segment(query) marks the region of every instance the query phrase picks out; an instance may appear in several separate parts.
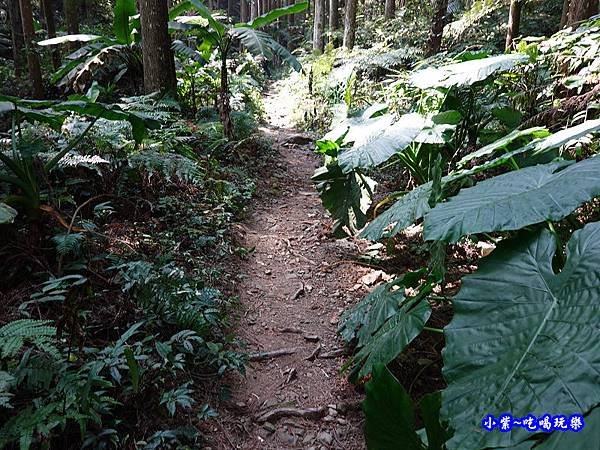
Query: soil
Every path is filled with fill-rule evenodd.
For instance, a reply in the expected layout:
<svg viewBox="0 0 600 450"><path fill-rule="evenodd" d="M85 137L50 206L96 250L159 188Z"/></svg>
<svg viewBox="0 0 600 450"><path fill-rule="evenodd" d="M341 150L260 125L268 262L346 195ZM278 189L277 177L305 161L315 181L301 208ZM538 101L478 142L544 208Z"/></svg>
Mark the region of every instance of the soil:
<svg viewBox="0 0 600 450"><path fill-rule="evenodd" d="M271 111L270 126L262 131L272 138L280 156L273 173L262 180L246 221L239 226L240 244L250 252L237 263L238 279L236 290L241 302L239 321L232 332L248 345L246 350L250 355L284 349L294 353L251 362L244 377L239 375L230 380L231 398L219 407L220 416L215 422L209 441L211 448L228 449L339 449L352 450L365 448L362 427L363 419L360 404L362 397L340 372L340 368L348 357L343 354L343 341L335 334L341 313L363 296L370 288L360 283L361 278L372 270L352 263L359 251L358 244L350 240L337 240L327 235L330 221L310 181L311 175L321 162L312 151L311 140L291 130L277 127L285 122L286 111L278 107L278 98L267 97L267 111ZM279 408L318 409L309 413L309 417L284 416L263 421L259 416ZM338 356L327 359L328 353L337 350ZM320 346L320 356L309 358Z"/></svg>

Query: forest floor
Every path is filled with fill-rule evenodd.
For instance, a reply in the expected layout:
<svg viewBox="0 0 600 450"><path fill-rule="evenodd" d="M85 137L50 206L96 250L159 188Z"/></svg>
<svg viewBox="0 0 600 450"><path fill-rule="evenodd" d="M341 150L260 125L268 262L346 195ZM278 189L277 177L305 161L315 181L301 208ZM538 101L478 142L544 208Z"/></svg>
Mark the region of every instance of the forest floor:
<svg viewBox="0 0 600 450"><path fill-rule="evenodd" d="M312 151L312 141L292 130L283 128L288 116L275 92L267 96L266 105L270 125L263 130L273 141L279 157L272 171L260 181L246 221L238 226L240 245L249 250L248 255L235 262L233 270L239 272L236 290L241 302L238 321L233 331L246 345L251 361L245 375L230 378L231 398L218 408L220 415L210 433L209 443L212 448L227 449L364 449L360 395L339 371L345 360L343 344L336 331L341 313L365 294L367 287L360 282L372 270L352 263L359 251L358 245L351 241L334 239L327 234L329 220L310 181L320 159ZM285 355L277 356L261 354L280 350L290 351Z"/></svg>

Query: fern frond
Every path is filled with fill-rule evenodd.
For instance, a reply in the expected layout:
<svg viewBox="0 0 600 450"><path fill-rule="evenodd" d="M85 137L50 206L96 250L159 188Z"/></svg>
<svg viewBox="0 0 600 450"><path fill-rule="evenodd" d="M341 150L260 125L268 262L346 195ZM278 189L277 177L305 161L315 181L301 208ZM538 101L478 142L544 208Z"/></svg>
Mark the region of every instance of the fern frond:
<svg viewBox="0 0 600 450"><path fill-rule="evenodd" d="M44 320L22 319L20 320L12 321L0 328L0 358L6 358L16 356L26 343L32 343L43 351L47 351L51 353L57 352L53 345L53 339L56 334L56 328L50 325L53 321Z"/></svg>

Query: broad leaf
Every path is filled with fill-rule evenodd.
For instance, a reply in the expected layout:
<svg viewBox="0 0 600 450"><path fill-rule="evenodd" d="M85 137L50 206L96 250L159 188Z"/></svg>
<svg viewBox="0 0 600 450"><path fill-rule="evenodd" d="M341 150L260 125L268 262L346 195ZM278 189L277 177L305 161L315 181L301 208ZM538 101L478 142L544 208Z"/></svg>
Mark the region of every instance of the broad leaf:
<svg viewBox="0 0 600 450"><path fill-rule="evenodd" d="M73 35L69 35L61 36L37 42L38 45L43 46L50 46L57 45L70 42L89 42L97 40L102 38L102 36L95 35L89 34L75 34Z"/></svg>
<svg viewBox="0 0 600 450"><path fill-rule="evenodd" d="M387 320L398 312L406 298L405 287L414 287L425 273L425 269L415 272L410 272L389 283L383 284L377 287L370 293L355 307L346 311L341 318L338 332L348 343L357 338L357 347L363 347L368 341L383 325Z"/></svg>
<svg viewBox="0 0 600 450"><path fill-rule="evenodd" d="M290 14L294 14L302 12L308 8L308 1L304 1L292 5L280 8L274 9L256 18L246 25L254 29L260 28L269 24L281 17ZM241 26L245 26L245 24L238 24Z"/></svg>
<svg viewBox="0 0 600 450"><path fill-rule="evenodd" d="M71 111L83 115L110 120L121 120L130 122L133 136L136 142L141 142L147 133L147 129L156 129L160 127L160 122L142 113L131 111L125 111L116 105L110 105L99 103L94 103L83 101L66 101L54 106L54 109L60 111Z"/></svg>
<svg viewBox="0 0 600 450"><path fill-rule="evenodd" d="M568 244L566 262L561 272L556 274L553 269L553 259L556 249L555 237L547 230L501 244L489 257L483 260L476 272L463 278L462 287L453 302L454 314L452 322L445 328L444 374L449 386L442 392L443 402L442 413L456 432L447 445L449 449L468 449L515 445L531 435L525 430L515 427L509 433L487 432L481 428L481 420L487 414L509 412L516 417L522 417L530 413L538 417L544 414L585 414L600 401L600 351L597 344L600 305L600 222L595 222L574 233Z"/></svg>
<svg viewBox="0 0 600 450"><path fill-rule="evenodd" d="M4 203L0 202L0 224L12 223L16 217L17 215L17 211L8 205Z"/></svg>
<svg viewBox="0 0 600 450"><path fill-rule="evenodd" d="M267 33L248 27L240 27L231 28L230 32L233 36L241 40L245 47L254 55L260 55L271 61L275 55L280 57L282 61L292 67L295 71L300 71L302 67L298 60L284 47L275 40Z"/></svg>
<svg viewBox="0 0 600 450"><path fill-rule="evenodd" d="M365 385L366 397L363 403L363 410L365 414L365 436L368 449L373 450L418 450L426 448L415 431L415 415L411 399L402 386L383 364L374 367L372 380Z"/></svg>
<svg viewBox="0 0 600 450"><path fill-rule="evenodd" d="M590 450L593 442L600 443L600 407L595 407L588 415L584 417L585 426L582 430L576 433L570 432L561 432L557 431L552 433L549 438L544 441L541 445L535 447L535 450Z"/></svg>
<svg viewBox="0 0 600 450"><path fill-rule="evenodd" d="M373 241L379 240L383 237L393 236L402 230L408 227L421 218L430 210L429 201L432 190L432 183L429 182L414 189L401 197L388 209L368 224L368 226L360 233L359 237Z"/></svg>
<svg viewBox="0 0 600 450"><path fill-rule="evenodd" d="M448 432L446 423L442 423L440 416L440 411L442 402L441 397L441 390L433 393L423 396L419 405L420 406L421 414L425 428L427 437L427 446L428 450L444 450L445 442L451 437L451 433Z"/></svg>
<svg viewBox="0 0 600 450"><path fill-rule="evenodd" d="M247 27L238 27L230 30L231 34L239 39L242 43L252 54L256 56L261 55L270 61L273 57L273 53L268 41L272 39L267 33Z"/></svg>
<svg viewBox="0 0 600 450"><path fill-rule="evenodd" d="M346 174L342 173L341 169L336 163L317 169L312 178L320 195L323 205L336 221L332 231L335 236L342 237L349 233L354 234L366 224L366 212L371 204L373 193L377 183L373 180L357 172Z"/></svg>
<svg viewBox="0 0 600 450"><path fill-rule="evenodd" d="M526 138L534 139L543 138L549 136L550 134L546 128L542 127L534 127L523 130L515 130L494 142L487 145L478 150L463 157L458 163L458 167L462 167L471 160L480 158L494 153L499 150L505 149L514 142Z"/></svg>
<svg viewBox="0 0 600 450"><path fill-rule="evenodd" d="M600 119L595 120L590 120L582 123L582 124L559 131L537 142L534 149L535 152L541 152L561 147L572 141L576 140L586 135L600 130Z"/></svg>
<svg viewBox="0 0 600 450"><path fill-rule="evenodd" d="M369 136L365 136L350 149L340 154L338 158L339 163L345 173L358 168L366 168L376 166L386 161L396 153L407 147L421 132L427 123L426 118L416 113L402 115L399 120L388 126L385 118L388 116L382 116L368 120L376 122L380 126L374 128Z"/></svg>
<svg viewBox="0 0 600 450"><path fill-rule="evenodd" d="M443 240L447 242L454 242L464 235L487 232L518 230L527 226L548 220L555 221L564 218L585 202L589 201L600 194L600 155L574 164L569 161L565 161L529 167L485 180L470 188L461 190L458 195L446 202L438 204L425 218L424 235L427 240Z"/></svg>
<svg viewBox="0 0 600 450"><path fill-rule="evenodd" d="M421 332L431 313L431 308L426 300L421 300L416 303L412 299L404 301L396 313L385 322L373 335L369 337L365 344L352 359L350 363L354 365L350 378L354 380L369 375L376 364L388 364L396 358Z"/></svg>
<svg viewBox="0 0 600 450"><path fill-rule="evenodd" d="M132 43L131 31L129 23L129 17L137 14L135 0L117 0L114 9L114 17L113 30L116 38L120 44L128 45Z"/></svg>
<svg viewBox="0 0 600 450"><path fill-rule="evenodd" d="M207 19L212 29L217 32L220 36L224 36L225 32L225 26L213 17L212 12L199 0L187 0L183 2L182 1L182 5L187 3L189 5L187 8L193 7L201 16Z"/></svg>
<svg viewBox="0 0 600 450"><path fill-rule="evenodd" d="M459 63L438 67L432 67L416 71L411 75L410 80L411 84L421 89L436 88L449 88L455 86L469 86L477 82L485 80L491 75L500 71L506 71L514 68L517 64L528 61L529 57L521 54L506 54L480 59L471 60Z"/></svg>

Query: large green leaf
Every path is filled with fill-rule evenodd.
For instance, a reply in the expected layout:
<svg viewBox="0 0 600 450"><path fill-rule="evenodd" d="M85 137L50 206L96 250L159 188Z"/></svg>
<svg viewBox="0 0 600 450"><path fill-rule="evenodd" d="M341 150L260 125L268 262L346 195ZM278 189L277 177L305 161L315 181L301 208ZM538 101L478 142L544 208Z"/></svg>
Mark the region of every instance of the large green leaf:
<svg viewBox="0 0 600 450"><path fill-rule="evenodd" d="M269 24L281 17L290 14L294 14L302 12L308 8L308 1L303 1L298 3L288 6L271 10L265 14L262 15L256 18L247 24L248 27L255 29L260 28ZM247 26L244 24L239 24L235 26Z"/></svg>
<svg viewBox="0 0 600 450"><path fill-rule="evenodd" d="M272 39L267 33L247 27L238 27L230 30L231 34L240 40L243 44L252 54L256 56L260 55L269 60L273 58L273 53L271 47L267 42Z"/></svg>
<svg viewBox="0 0 600 450"><path fill-rule="evenodd" d="M472 187L461 191L447 202L439 204L425 216L424 235L427 240L443 240L447 242L455 242L462 236L476 233L518 230L526 226L549 220L555 221L564 218L582 204L600 195L600 155L575 164L571 161L564 161L529 167L505 174L483 181Z"/></svg>
<svg viewBox="0 0 600 450"><path fill-rule="evenodd" d="M116 38L120 44L129 45L132 41L131 31L129 23L130 17L136 15L136 4L135 0L117 0L114 9L114 17L113 30Z"/></svg>
<svg viewBox="0 0 600 450"><path fill-rule="evenodd" d="M64 43L73 42L91 42L102 38L102 36L95 35L89 34L75 34L73 35L66 35L44 40L37 42L38 45L43 46L48 46L59 45Z"/></svg>
<svg viewBox="0 0 600 450"><path fill-rule="evenodd" d="M557 274L552 270L556 244L553 234L546 231L505 242L483 261L475 273L464 277L461 290L454 300L454 318L445 329L444 375L449 385L443 393L443 416L448 418L455 434L448 444L449 449L475 449L514 445L531 435L516 426L509 433L487 432L480 427L484 415L509 412L516 417L522 417L530 413L538 417L544 414L585 414L600 401L600 349L597 343L600 308L600 222L595 222L574 233L568 244L566 262L561 272Z"/></svg>
<svg viewBox="0 0 600 450"><path fill-rule="evenodd" d="M365 385L366 397L363 403L363 410L365 414L365 436L368 449L373 450L422 450L426 448L415 431L415 415L411 399L402 386L383 364L374 367L372 380Z"/></svg>
<svg viewBox="0 0 600 450"><path fill-rule="evenodd" d="M177 5L176 10L180 13L186 10L193 8L203 17L207 19L212 29L217 32L220 36L224 36L226 29L224 25L214 18L211 11L206 7L202 1L198 0L186 0Z"/></svg>
<svg viewBox="0 0 600 450"><path fill-rule="evenodd" d="M342 173L341 169L336 163L317 169L312 178L316 188L320 195L323 205L336 221L333 230L333 234L338 237L343 237L349 232L353 235L367 223L366 212L371 204L373 193L377 183L373 180L357 172L346 174Z"/></svg>
<svg viewBox="0 0 600 450"><path fill-rule="evenodd" d="M589 134L600 130L600 119L595 120L590 120L576 126L565 129L555 133L535 143L534 152L541 152L561 147L566 144Z"/></svg>
<svg viewBox="0 0 600 450"><path fill-rule="evenodd" d="M592 450L594 443L600 443L600 407L596 407L584 418L585 424L583 429L577 433L567 432L553 432L548 439L544 441L541 445L535 447L535 450Z"/></svg>
<svg viewBox="0 0 600 450"><path fill-rule="evenodd" d="M447 429L447 424L442 422L440 415L441 406L442 402L441 397L441 391L437 391L423 396L419 405L420 406L421 414L425 428L427 437L427 446L428 450L444 450L445 442L452 436Z"/></svg>
<svg viewBox="0 0 600 450"><path fill-rule="evenodd" d="M341 317L338 332L348 343L357 338L357 347L363 347L368 341L383 325L387 320L398 312L406 298L405 287L415 287L425 273L425 269L415 272L410 272L389 283L383 284L377 287L370 293L355 307L346 311Z"/></svg>
<svg viewBox="0 0 600 450"><path fill-rule="evenodd" d="M8 205L4 203L0 202L0 224L12 223L16 217L18 212Z"/></svg>
<svg viewBox="0 0 600 450"><path fill-rule="evenodd" d="M490 155L501 149L505 149L514 142L525 138L532 139L537 139L546 137L550 135L547 129L543 127L534 127L523 130L515 130L503 137L485 146L480 149L465 156L457 163L458 167L461 167L470 161L481 157Z"/></svg>
<svg viewBox="0 0 600 450"><path fill-rule="evenodd" d="M365 344L352 359L349 364L355 365L349 378L353 380L369 375L376 364L387 364L394 360L421 332L431 313L431 309L427 301L423 300L416 302L411 300L405 300L395 314L386 321L373 335L368 337Z"/></svg>
<svg viewBox="0 0 600 450"><path fill-rule="evenodd" d="M58 111L71 111L83 115L110 120L121 120L130 122L133 136L136 142L141 142L147 133L147 129L156 129L160 127L160 122L142 113L131 111L125 111L116 105L112 105L88 102L80 100L61 102L53 107Z"/></svg>
<svg viewBox="0 0 600 450"><path fill-rule="evenodd" d="M362 238L374 241L378 240L385 236L392 236L411 225L416 221L421 218L430 210L429 201L432 191L432 182L421 185L401 197L388 209L368 224L368 226L359 234Z"/></svg>
<svg viewBox="0 0 600 450"><path fill-rule="evenodd" d="M469 86L477 82L485 80L491 75L500 71L506 71L514 68L518 64L527 61L529 57L522 54L508 54L504 55L499 55L481 59L477 59L438 67L431 67L413 72L410 78L410 83L421 89L436 88L447 88L455 86Z"/></svg>
<svg viewBox="0 0 600 450"><path fill-rule="evenodd" d="M260 55L271 61L275 55L280 57L282 61L292 67L295 71L300 71L302 67L299 61L285 47L280 44L265 32L248 27L239 26L230 30L230 33L241 41L248 50L254 55Z"/></svg>
<svg viewBox="0 0 600 450"><path fill-rule="evenodd" d="M421 132L427 123L426 118L419 114L411 113L402 116L394 123L388 126L385 120L386 116L382 116L369 120L385 126L376 127L371 130L371 134L364 137L350 149L341 153L337 159L344 172L346 173L358 168L366 168L376 166L386 161L396 153L407 147Z"/></svg>

